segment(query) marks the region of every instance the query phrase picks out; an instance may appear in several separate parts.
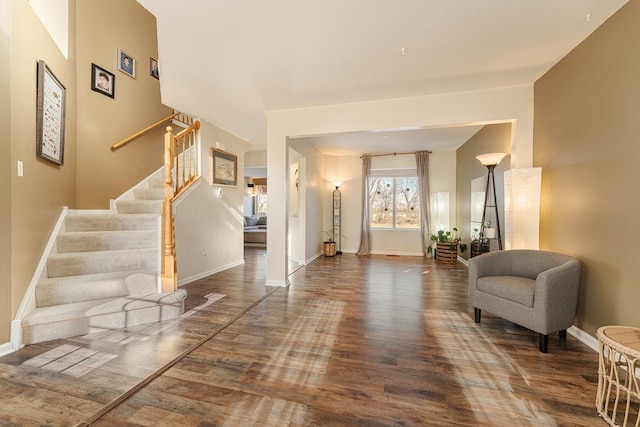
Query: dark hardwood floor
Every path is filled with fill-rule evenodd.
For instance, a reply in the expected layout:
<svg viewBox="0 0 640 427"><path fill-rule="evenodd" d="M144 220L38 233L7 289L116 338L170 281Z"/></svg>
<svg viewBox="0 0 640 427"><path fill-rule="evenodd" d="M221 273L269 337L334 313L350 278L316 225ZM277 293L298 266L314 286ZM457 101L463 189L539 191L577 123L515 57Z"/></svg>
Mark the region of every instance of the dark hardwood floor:
<svg viewBox="0 0 640 427"><path fill-rule="evenodd" d="M245 265L227 270L183 287L189 292L185 314L177 320L29 346L0 360L0 425L49 425L256 426L394 426L401 425L424 426L594 426L606 425L595 412L598 355L571 335L565 340L551 335L548 354L539 353L536 334L484 312L481 325L474 324L472 309L467 304L467 269L463 264L448 265L417 257L357 256L349 254L317 260L292 274L290 288L265 288L265 249L247 249ZM153 380L144 380L162 367ZM139 383L139 391L127 392Z"/></svg>

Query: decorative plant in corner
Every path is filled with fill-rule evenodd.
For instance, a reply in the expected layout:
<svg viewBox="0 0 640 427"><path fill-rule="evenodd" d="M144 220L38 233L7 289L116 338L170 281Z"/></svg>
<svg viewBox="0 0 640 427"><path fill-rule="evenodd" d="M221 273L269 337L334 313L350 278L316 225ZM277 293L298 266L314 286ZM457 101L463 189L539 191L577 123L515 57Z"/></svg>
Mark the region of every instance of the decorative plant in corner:
<svg viewBox="0 0 640 427"><path fill-rule="evenodd" d="M467 246L465 243L461 243L458 234L458 229L455 227L450 231L439 230L436 234L432 234L430 238L432 243L427 249L427 254L432 254L434 249L434 245L441 244L451 243L451 249L454 249L457 245L462 253L466 250Z"/></svg>
<svg viewBox="0 0 640 427"><path fill-rule="evenodd" d="M335 242L334 237L333 229L332 229L328 231L322 231L322 235L324 240L323 243L333 243Z"/></svg>
<svg viewBox="0 0 640 427"><path fill-rule="evenodd" d="M474 228L474 233L472 236L470 243L472 248L471 251L471 256L476 256L489 251L487 244L488 241L486 237L483 232L491 228L491 221L486 221L484 226L481 231L477 228ZM494 231L495 234L495 228Z"/></svg>

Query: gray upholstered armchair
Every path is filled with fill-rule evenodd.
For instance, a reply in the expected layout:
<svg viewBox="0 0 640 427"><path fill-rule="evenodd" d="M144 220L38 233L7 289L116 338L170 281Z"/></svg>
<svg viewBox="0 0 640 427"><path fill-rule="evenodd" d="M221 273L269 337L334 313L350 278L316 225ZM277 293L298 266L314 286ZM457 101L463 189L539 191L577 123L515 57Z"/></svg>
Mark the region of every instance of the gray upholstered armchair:
<svg viewBox="0 0 640 427"><path fill-rule="evenodd" d="M469 259L469 304L474 307L475 322L480 324L481 310L485 310L493 314L539 333L539 350L546 354L548 346L548 333L559 331L560 337L566 338L566 330L573 324L577 306L581 268L579 261L567 255L551 252L532 250L509 250L488 253Z"/></svg>

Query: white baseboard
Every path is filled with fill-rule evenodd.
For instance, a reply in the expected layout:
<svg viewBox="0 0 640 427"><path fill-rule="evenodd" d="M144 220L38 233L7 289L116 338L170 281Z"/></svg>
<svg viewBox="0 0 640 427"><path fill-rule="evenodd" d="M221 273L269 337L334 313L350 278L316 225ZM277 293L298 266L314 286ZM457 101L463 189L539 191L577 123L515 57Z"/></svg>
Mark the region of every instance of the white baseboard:
<svg viewBox="0 0 640 427"><path fill-rule="evenodd" d="M457 258L457 262L458 261L464 265L468 267L468 260L463 258L464 257L458 256Z"/></svg>
<svg viewBox="0 0 640 427"><path fill-rule="evenodd" d="M313 255L313 256L306 260L306 264L308 264L315 260L316 259L323 255L323 252L319 252Z"/></svg>
<svg viewBox="0 0 640 427"><path fill-rule="evenodd" d="M381 255L402 256L418 256L422 257L424 255L420 252L406 252L386 251L371 251L370 253L373 255Z"/></svg>
<svg viewBox="0 0 640 427"><path fill-rule="evenodd" d="M0 357L10 354L16 351L13 346L11 342L6 343L0 344Z"/></svg>
<svg viewBox="0 0 640 427"><path fill-rule="evenodd" d="M66 216L69 211L68 207L64 206L52 231L48 241L42 253L38 264L20 304L16 314L15 319L22 319L30 312L36 308L35 288L40 279L46 277L46 265L49 255L57 251L55 243L59 233L64 230L64 224Z"/></svg>
<svg viewBox="0 0 640 427"><path fill-rule="evenodd" d="M286 287L290 286L290 282L288 279L283 281L279 280L270 280L270 279L266 281L265 286L276 287Z"/></svg>
<svg viewBox="0 0 640 427"><path fill-rule="evenodd" d="M182 286L195 281L209 276L228 269L244 264L244 259L237 261L208 271L183 279L179 279L178 286Z"/></svg>
<svg viewBox="0 0 640 427"><path fill-rule="evenodd" d="M581 342L589 347L596 352L600 351L599 350L599 341L594 337L588 334L575 326L572 326L566 331L571 335L577 338Z"/></svg>

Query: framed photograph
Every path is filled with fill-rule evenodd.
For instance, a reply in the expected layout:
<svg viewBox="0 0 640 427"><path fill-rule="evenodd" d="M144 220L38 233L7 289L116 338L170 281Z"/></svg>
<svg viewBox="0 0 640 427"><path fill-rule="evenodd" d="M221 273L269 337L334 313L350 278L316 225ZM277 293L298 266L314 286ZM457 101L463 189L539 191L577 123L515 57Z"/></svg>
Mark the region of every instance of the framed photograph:
<svg viewBox="0 0 640 427"><path fill-rule="evenodd" d="M237 187L237 156L218 149L212 148L211 162L212 176L212 184Z"/></svg>
<svg viewBox="0 0 640 427"><path fill-rule="evenodd" d="M158 60L154 59L155 58L150 57L150 75L155 78L158 79L159 79L159 75Z"/></svg>
<svg viewBox="0 0 640 427"><path fill-rule="evenodd" d="M36 122L36 152L37 156L56 164L63 165L64 159L65 120L66 114L66 88L55 76L43 60L39 60L37 67L37 89Z"/></svg>
<svg viewBox="0 0 640 427"><path fill-rule="evenodd" d="M133 78L135 78L136 62L133 57L118 49L118 70L124 73Z"/></svg>
<svg viewBox="0 0 640 427"><path fill-rule="evenodd" d="M114 98L115 90L115 75L111 73L105 69L97 65L92 63L91 85L91 89L95 91L103 94L112 98Z"/></svg>

